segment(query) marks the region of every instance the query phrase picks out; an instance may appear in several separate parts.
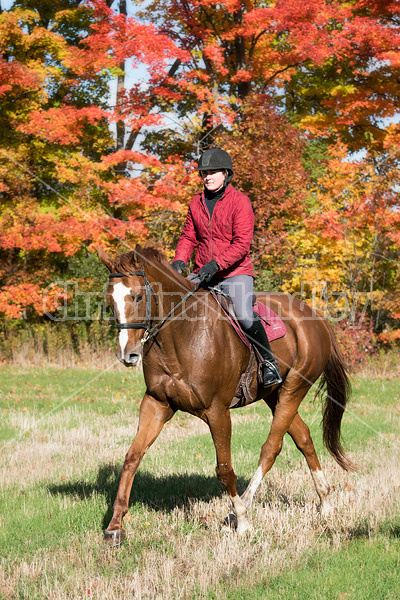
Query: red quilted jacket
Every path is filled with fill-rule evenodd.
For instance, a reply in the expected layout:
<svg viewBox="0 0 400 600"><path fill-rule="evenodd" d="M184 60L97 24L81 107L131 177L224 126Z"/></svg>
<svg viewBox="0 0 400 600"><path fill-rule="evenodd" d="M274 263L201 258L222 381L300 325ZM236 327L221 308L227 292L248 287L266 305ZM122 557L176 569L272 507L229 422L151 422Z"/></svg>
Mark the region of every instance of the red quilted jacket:
<svg viewBox="0 0 400 600"><path fill-rule="evenodd" d="M211 218L205 202L204 193L195 195L189 206L187 218L177 245L174 261L181 260L187 263L197 245L194 273L212 259L216 260L220 269L216 276L220 278L244 274L254 276L254 272L249 252L253 237L254 221L254 215L250 200L246 195L238 191L233 186L228 185L223 197L217 201Z"/></svg>

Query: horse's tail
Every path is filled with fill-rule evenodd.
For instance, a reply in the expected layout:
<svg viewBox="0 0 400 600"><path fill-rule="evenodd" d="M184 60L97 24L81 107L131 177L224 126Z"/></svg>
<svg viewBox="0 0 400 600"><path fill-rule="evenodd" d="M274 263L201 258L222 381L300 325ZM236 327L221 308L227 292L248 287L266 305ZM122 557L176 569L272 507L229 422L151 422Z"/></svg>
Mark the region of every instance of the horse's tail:
<svg viewBox="0 0 400 600"><path fill-rule="evenodd" d="M356 469L351 461L347 458L345 453L341 444L341 421L349 398L351 394L351 386L344 359L337 344L334 333L330 325L326 323L329 331L331 346L331 353L323 373L315 396L321 396L325 395L325 405L323 411L323 440L326 447L333 457L342 468L348 471L352 471Z"/></svg>

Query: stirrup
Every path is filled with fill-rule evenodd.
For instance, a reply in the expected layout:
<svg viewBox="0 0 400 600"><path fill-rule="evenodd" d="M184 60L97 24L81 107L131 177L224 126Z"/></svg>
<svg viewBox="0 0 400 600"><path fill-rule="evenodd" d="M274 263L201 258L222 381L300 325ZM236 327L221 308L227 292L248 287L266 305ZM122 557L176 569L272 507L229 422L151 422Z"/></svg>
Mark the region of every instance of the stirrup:
<svg viewBox="0 0 400 600"><path fill-rule="evenodd" d="M258 376L261 384L265 387L281 384L283 380L280 375L278 366L272 362L267 360L263 360L259 365Z"/></svg>

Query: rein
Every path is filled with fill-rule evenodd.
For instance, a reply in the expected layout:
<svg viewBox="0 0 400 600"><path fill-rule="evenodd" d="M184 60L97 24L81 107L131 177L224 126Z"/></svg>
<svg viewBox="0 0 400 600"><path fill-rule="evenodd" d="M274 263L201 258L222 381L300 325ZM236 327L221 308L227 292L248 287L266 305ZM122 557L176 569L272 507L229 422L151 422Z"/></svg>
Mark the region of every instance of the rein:
<svg viewBox="0 0 400 600"><path fill-rule="evenodd" d="M183 299L167 313L159 323L151 327L151 296L153 296L158 307L158 298L143 269L140 271L136 271L132 273L110 273L109 278L110 279L118 277L121 278L127 276L142 276L144 279L146 302L145 322L131 323L115 323L118 331L125 329L144 329L145 331L141 341L142 345L148 341L158 333L165 323L181 305L197 291L201 284L200 282L182 298Z"/></svg>

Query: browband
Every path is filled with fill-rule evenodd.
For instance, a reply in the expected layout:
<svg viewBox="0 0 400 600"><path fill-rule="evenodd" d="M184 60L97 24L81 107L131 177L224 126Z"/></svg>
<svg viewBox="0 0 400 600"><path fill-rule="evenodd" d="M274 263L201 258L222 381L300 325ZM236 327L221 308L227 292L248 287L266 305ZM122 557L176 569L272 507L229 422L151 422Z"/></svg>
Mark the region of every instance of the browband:
<svg viewBox="0 0 400 600"><path fill-rule="evenodd" d="M109 279L117 277L121 277L120 278L127 276L145 276L144 271L136 271L133 273L110 273L109 275Z"/></svg>

